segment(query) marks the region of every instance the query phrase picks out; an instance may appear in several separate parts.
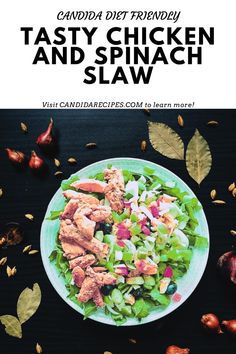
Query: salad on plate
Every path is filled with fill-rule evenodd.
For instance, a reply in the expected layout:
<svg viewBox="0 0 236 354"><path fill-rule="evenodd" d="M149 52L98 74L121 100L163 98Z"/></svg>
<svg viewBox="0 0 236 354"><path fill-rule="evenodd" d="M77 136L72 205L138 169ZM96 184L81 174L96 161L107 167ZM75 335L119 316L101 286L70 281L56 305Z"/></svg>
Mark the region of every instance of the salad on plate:
<svg viewBox="0 0 236 354"><path fill-rule="evenodd" d="M192 197L188 192L182 192L172 180L163 181L150 167L144 167L143 173L139 173L109 165L106 169L90 178L80 178L76 175L62 182L61 188L65 201L63 210L57 211L52 211L48 219L52 220L59 218L60 222L55 247L49 258L65 281L65 285L68 290L68 297L82 308L85 318L101 309L119 325L123 324L130 318L142 319L148 316L152 310L166 308L172 302L177 302L181 300L182 294L178 290L178 280L186 274L195 248L205 248L209 245L204 235L200 235L195 231L199 223L194 214L202 208L196 197Z"/></svg>

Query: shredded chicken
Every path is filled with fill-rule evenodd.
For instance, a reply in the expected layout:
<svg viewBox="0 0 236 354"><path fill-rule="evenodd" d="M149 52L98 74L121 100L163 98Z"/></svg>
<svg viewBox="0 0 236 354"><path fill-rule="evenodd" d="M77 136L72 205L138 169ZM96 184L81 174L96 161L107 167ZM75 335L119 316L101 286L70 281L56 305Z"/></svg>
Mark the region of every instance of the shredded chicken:
<svg viewBox="0 0 236 354"><path fill-rule="evenodd" d="M123 212L124 205L123 201L124 191L124 180L123 176L122 171L116 168L111 168L113 169L106 169L104 172L104 177L108 182L107 186L105 189L105 195L110 204L111 208L115 211L119 213Z"/></svg>
<svg viewBox="0 0 236 354"><path fill-rule="evenodd" d="M74 259L70 261L69 260L70 269L72 269L78 266L82 268L83 269L88 267L89 266L90 266L96 262L96 258L95 256L91 254L86 254L88 255L81 256Z"/></svg>

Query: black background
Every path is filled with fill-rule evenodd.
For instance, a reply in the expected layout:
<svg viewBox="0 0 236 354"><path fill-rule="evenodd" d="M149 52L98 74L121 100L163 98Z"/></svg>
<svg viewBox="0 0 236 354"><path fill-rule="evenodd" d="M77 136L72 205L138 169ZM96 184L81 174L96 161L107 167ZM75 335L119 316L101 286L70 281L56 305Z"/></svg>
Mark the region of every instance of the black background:
<svg viewBox="0 0 236 354"><path fill-rule="evenodd" d="M14 338L5 334L3 326L0 325L0 354L16 353L21 354L34 353L36 341L42 345L44 353L59 353L101 354L106 350L115 354L140 353L158 354L164 353L167 346L173 344L190 348L192 354L206 353L227 354L235 353L235 338L225 335L210 335L205 333L200 326L201 314L212 312L217 314L221 320L236 318L235 294L230 287L221 280L216 269L216 263L219 256L230 249L234 240L228 231L235 228L235 200L227 190L228 185L235 179L235 157L236 111L228 110L160 110L152 111L149 117L141 110L0 110L0 185L5 193L0 200L0 228L8 221L19 221L27 232L24 241L21 245L0 250L0 258L7 255L9 267L16 266L18 271L14 278L7 278L4 265L0 270L0 314L16 314L16 301L21 291L27 286L32 287L33 283L38 282L42 290L42 302L36 314L23 325L23 339ZM35 143L37 137L46 127L51 115L54 119L59 148L57 156L61 161L65 179L77 170L99 160L115 157L133 157L146 159L160 164L174 172L190 186L203 204L209 224L211 241L210 254L207 267L199 286L184 304L164 319L146 325L134 327L112 327L89 320L83 321L82 316L65 304L50 284L41 261L40 254L29 256L22 253L23 246L31 243L34 249L39 249L39 240L40 228L48 203L60 184L60 180L53 175L56 169L51 159L45 158L49 167L47 174L42 178L33 175L28 168L20 171L15 169L7 159L4 148L8 147L21 150L28 155L32 149L39 150ZM211 171L200 187L187 175L184 161L171 160L162 156L153 149L149 142L146 153L140 151L140 140L148 140L147 119L167 123L181 135L186 146L196 127L209 143L213 157L213 166ZM224 206L212 205L209 194L214 187L217 191L219 197L228 203ZM30 130L25 136L19 126L21 121L26 122ZM177 125L177 115L182 113L185 123L184 129ZM79 161L74 167L67 164L67 160L71 155ZM208 120L219 120L219 126L214 128L206 125ZM97 149L87 150L84 144L96 141ZM36 217L33 222L24 218L24 213L31 213ZM129 343L129 337L137 340L136 344Z"/></svg>

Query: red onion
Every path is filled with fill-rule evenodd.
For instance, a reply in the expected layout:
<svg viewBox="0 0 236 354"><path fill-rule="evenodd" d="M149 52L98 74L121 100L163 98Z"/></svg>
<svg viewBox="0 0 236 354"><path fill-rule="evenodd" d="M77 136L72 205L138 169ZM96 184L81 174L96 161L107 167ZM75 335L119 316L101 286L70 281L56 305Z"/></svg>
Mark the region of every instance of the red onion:
<svg viewBox="0 0 236 354"><path fill-rule="evenodd" d="M152 205L150 208L151 212L153 216L154 217L158 217L159 215L159 211L157 206Z"/></svg>
<svg viewBox="0 0 236 354"><path fill-rule="evenodd" d="M171 267L169 266L167 266L164 272L163 276L167 278L172 278L173 274L173 271Z"/></svg>
<svg viewBox="0 0 236 354"><path fill-rule="evenodd" d="M145 226L141 226L143 227L141 228L143 233L148 236L151 234L151 233L148 227L144 225Z"/></svg>
<svg viewBox="0 0 236 354"><path fill-rule="evenodd" d="M131 235L129 230L122 224L118 224L117 227L118 229L116 234L119 239L130 239Z"/></svg>
<svg viewBox="0 0 236 354"><path fill-rule="evenodd" d="M121 240L117 240L117 244L121 247L125 247L125 243Z"/></svg>
<svg viewBox="0 0 236 354"><path fill-rule="evenodd" d="M147 221L147 218L144 218L138 222L141 226L141 227L146 225Z"/></svg>
<svg viewBox="0 0 236 354"><path fill-rule="evenodd" d="M116 268L115 273L119 275L126 276L128 275L128 268L125 266L120 266Z"/></svg>
<svg viewBox="0 0 236 354"><path fill-rule="evenodd" d="M35 152L36 151L32 151L31 156L29 163L29 167L34 170L38 170L42 168L44 164L44 160L39 157Z"/></svg>
<svg viewBox="0 0 236 354"><path fill-rule="evenodd" d="M228 333L233 334L235 335L236 333L236 319L232 319L234 320L222 321L222 324Z"/></svg>
<svg viewBox="0 0 236 354"><path fill-rule="evenodd" d="M9 148L4 149L6 150L8 157L13 163L19 164L23 163L24 159L25 161L25 157L24 153L23 153L19 151L13 150Z"/></svg>
<svg viewBox="0 0 236 354"><path fill-rule="evenodd" d="M37 144L42 147L45 147L52 144L53 142L52 130L53 126L53 121L51 117L47 130L39 135L36 141Z"/></svg>
<svg viewBox="0 0 236 354"><path fill-rule="evenodd" d="M226 279L231 281L232 283L236 284L236 253L233 251L229 251L222 255L219 259L217 265L221 273Z"/></svg>

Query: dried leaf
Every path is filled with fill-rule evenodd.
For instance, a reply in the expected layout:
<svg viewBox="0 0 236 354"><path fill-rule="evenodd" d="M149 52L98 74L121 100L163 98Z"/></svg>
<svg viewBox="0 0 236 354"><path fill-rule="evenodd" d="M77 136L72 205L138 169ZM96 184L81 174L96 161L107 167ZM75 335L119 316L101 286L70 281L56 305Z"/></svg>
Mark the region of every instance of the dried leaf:
<svg viewBox="0 0 236 354"><path fill-rule="evenodd" d="M212 191L211 189L210 195L212 200L214 200L217 194L216 190L214 188Z"/></svg>
<svg viewBox="0 0 236 354"><path fill-rule="evenodd" d="M39 252L38 250L31 250L27 253L30 255L31 255L35 254Z"/></svg>
<svg viewBox="0 0 236 354"><path fill-rule="evenodd" d="M25 246L22 252L23 253L25 253L31 250L32 245L28 245L26 246Z"/></svg>
<svg viewBox="0 0 236 354"><path fill-rule="evenodd" d="M228 191L232 192L235 188L236 186L235 187L235 182L231 183L228 187Z"/></svg>
<svg viewBox="0 0 236 354"><path fill-rule="evenodd" d="M182 127L184 126L184 121L182 116L180 115L178 115L178 118L177 118L179 126Z"/></svg>
<svg viewBox="0 0 236 354"><path fill-rule="evenodd" d="M207 124L209 126L218 126L219 124L219 122L214 120L210 120L212 121L208 121Z"/></svg>
<svg viewBox="0 0 236 354"><path fill-rule="evenodd" d="M210 171L212 164L212 158L208 143L200 134L198 130L196 129L195 133L189 143L187 147L186 154L186 166L189 174L199 185L208 174Z"/></svg>
<svg viewBox="0 0 236 354"><path fill-rule="evenodd" d="M236 231L234 230L230 230L230 232L232 236L236 236Z"/></svg>
<svg viewBox="0 0 236 354"><path fill-rule="evenodd" d="M40 354L43 352L41 345L38 343L37 343L35 348L37 353Z"/></svg>
<svg viewBox="0 0 236 354"><path fill-rule="evenodd" d="M75 158L72 157L68 158L68 161L67 159L68 163L72 164L76 164L77 162L77 160Z"/></svg>
<svg viewBox="0 0 236 354"><path fill-rule="evenodd" d="M141 151L144 151L142 152L146 151L147 146L147 142L144 140L140 142L142 143L140 145Z"/></svg>
<svg viewBox="0 0 236 354"><path fill-rule="evenodd" d="M91 149L95 149L97 146L97 144L93 142L91 143L87 143L85 146L86 148Z"/></svg>
<svg viewBox="0 0 236 354"><path fill-rule="evenodd" d="M28 213L29 214L25 214L25 217L30 220L33 221L34 217L33 215Z"/></svg>
<svg viewBox="0 0 236 354"><path fill-rule="evenodd" d="M23 122L21 122L20 125L22 132L27 133L28 132L28 128L27 125Z"/></svg>
<svg viewBox="0 0 236 354"><path fill-rule="evenodd" d="M17 313L19 320L21 324L25 322L35 313L39 306L41 301L41 291L39 286L36 282L33 286L33 290L27 287L27 288L23 290L18 299L17 304Z"/></svg>
<svg viewBox="0 0 236 354"><path fill-rule="evenodd" d="M54 163L56 167L60 167L61 164L59 160L55 158L54 159Z"/></svg>
<svg viewBox="0 0 236 354"><path fill-rule="evenodd" d="M5 264L7 261L7 257L4 257L0 259L0 266L6 265Z"/></svg>
<svg viewBox="0 0 236 354"><path fill-rule="evenodd" d="M0 199L3 195L3 190L4 189L0 188Z"/></svg>
<svg viewBox="0 0 236 354"><path fill-rule="evenodd" d="M184 160L184 145L182 140L178 134L171 128L169 126L162 123L150 122L149 120L148 124L149 128L149 138L153 148L163 155L172 159Z"/></svg>
<svg viewBox="0 0 236 354"><path fill-rule="evenodd" d="M21 325L19 321L15 316L9 315L2 315L4 316L0 316L0 320L1 322L5 327L5 329L6 333L10 335L18 338L22 338L22 330Z"/></svg>
<svg viewBox="0 0 236 354"><path fill-rule="evenodd" d="M217 205L222 205L226 204L226 202L222 200L214 200L211 202Z"/></svg>

